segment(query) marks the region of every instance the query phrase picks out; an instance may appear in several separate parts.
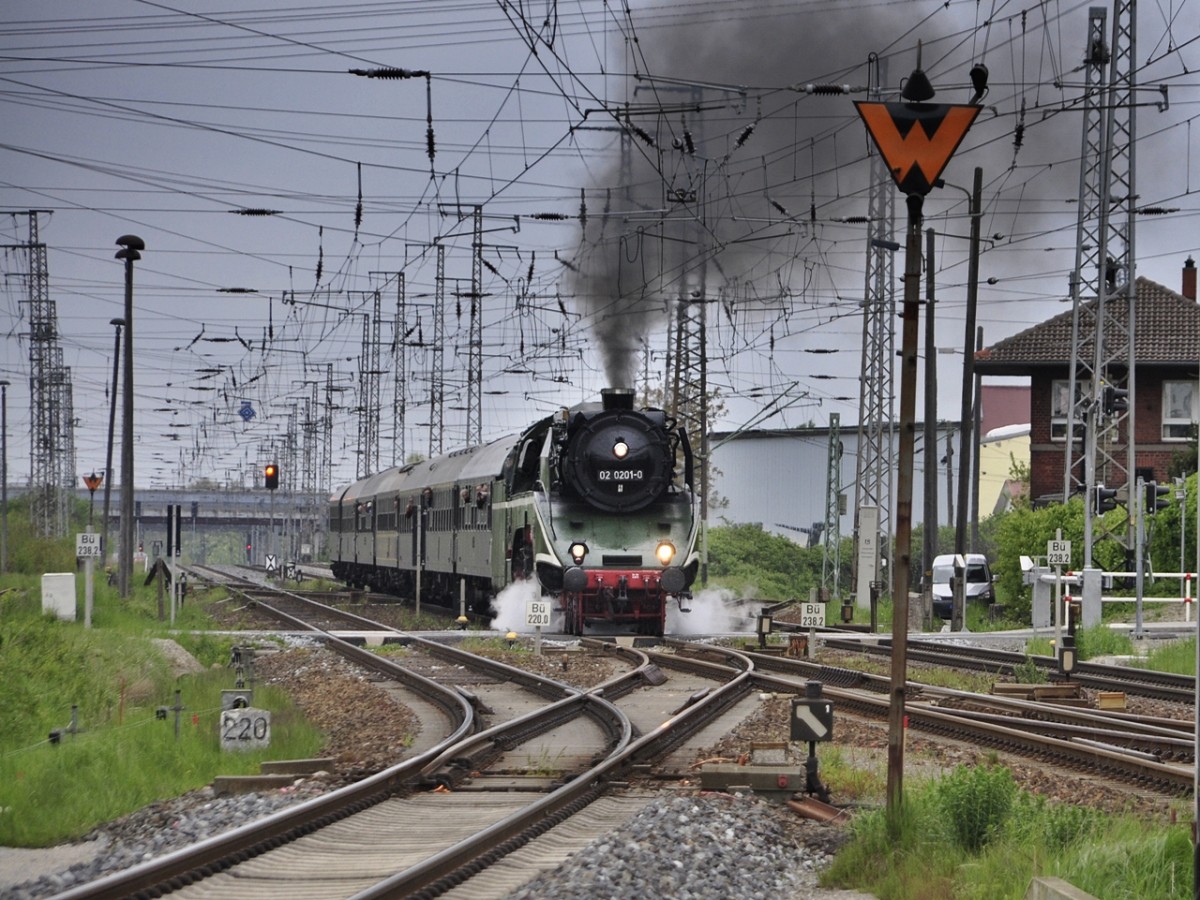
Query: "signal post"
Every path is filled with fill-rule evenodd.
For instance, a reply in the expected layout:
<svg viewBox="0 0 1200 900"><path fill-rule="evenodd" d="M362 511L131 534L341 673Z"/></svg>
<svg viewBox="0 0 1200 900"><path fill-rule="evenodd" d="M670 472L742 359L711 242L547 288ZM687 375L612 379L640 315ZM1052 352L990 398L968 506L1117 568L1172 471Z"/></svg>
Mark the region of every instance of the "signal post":
<svg viewBox="0 0 1200 900"><path fill-rule="evenodd" d="M907 674L908 591L911 573L912 503L918 329L921 267L921 228L923 199L936 182L980 110L978 105L929 104L935 92L921 67L918 48L918 63L901 92L904 103L855 101L855 106L900 190L905 194L908 213L902 323L900 424L896 510L895 563L892 574L893 617L888 750L887 803L889 829L898 829L902 794L905 693Z"/></svg>

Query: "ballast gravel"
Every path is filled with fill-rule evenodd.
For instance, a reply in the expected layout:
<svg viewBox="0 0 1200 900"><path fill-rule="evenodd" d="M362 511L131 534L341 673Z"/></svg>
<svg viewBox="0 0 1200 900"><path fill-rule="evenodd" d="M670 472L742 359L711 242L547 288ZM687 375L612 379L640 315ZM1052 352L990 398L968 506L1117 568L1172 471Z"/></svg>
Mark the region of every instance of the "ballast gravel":
<svg viewBox="0 0 1200 900"><path fill-rule="evenodd" d="M47 897L164 855L172 851L263 817L321 792L315 785L283 791L217 796L208 788L152 805L95 830L82 842L41 850L0 849L0 895L6 900L34 900ZM21 883L13 883L14 873L44 873Z"/></svg>
<svg viewBox="0 0 1200 900"><path fill-rule="evenodd" d="M818 872L829 864L843 829L800 820L788 825L790 813L753 796L706 794L665 797L648 805L620 831L602 835L551 872L541 874L511 896L517 900L541 900L545 898L608 898L656 895L684 900L720 900L865 898L869 895L818 888ZM40 900L262 817L313 795L316 785L287 791L216 797L206 790L149 807L92 833L88 842L38 852L37 863L45 874L16 885L9 879L0 880L0 894L7 900ZM55 853L60 855L62 869L54 867Z"/></svg>
<svg viewBox="0 0 1200 900"><path fill-rule="evenodd" d="M601 898L669 896L673 900L761 900L869 897L859 893L821 889L817 884L820 871L829 865L841 828L813 823L787 825L790 814L757 797L734 794L705 794L658 799L636 814L622 830L601 836L551 871L544 872L512 894L513 900L595 900Z"/></svg>

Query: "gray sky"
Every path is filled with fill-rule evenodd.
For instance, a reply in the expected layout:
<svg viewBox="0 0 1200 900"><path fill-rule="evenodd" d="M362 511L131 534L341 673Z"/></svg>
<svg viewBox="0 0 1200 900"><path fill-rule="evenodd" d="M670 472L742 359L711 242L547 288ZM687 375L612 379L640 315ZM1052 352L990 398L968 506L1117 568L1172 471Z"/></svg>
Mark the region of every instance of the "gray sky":
<svg viewBox="0 0 1200 900"><path fill-rule="evenodd" d="M113 258L117 236L136 233L147 245L134 273L138 484L175 485L203 476L248 485L315 391L322 406L333 377L334 483L354 477L364 317L381 291L380 362L391 373L399 271L405 273L406 452L427 453L437 245L445 246L445 450L464 444L473 207L483 207L483 438L497 437L619 379L661 383L667 302L701 287L709 298L709 380L725 396L727 416L713 427L735 429L781 395L787 408L765 424L857 423L866 227L869 176L867 140L849 96L811 96L792 88L814 81L866 86L868 53L879 54L892 93L915 66L917 41L939 102L968 102L970 65L984 61L992 74L984 110L944 174L949 183L970 186L973 166L984 167L985 206L979 318L988 344L1062 311L1074 254L1085 3L925 2L655 2L432 0L304 5L266 0L236 9L218 2L63 1L0 5L0 244L27 242L30 209L38 209L64 363L72 369L78 471L103 468L115 317L123 314L123 265ZM1177 211L1138 221L1138 273L1177 290L1184 260L1200 251L1197 6L1168 0L1141 4L1137 57L1141 91L1137 143L1139 204ZM8 379L10 479L28 478L30 425L26 253L9 249L2 258L0 378ZM963 192L949 187L926 200L926 226L937 230L938 345L962 350L968 216ZM957 417L962 353L939 354L939 416ZM397 447L391 374L382 377L379 459L389 465ZM407 79L358 78L347 71L385 67L418 73ZM257 415L247 423L238 412L248 401Z"/></svg>

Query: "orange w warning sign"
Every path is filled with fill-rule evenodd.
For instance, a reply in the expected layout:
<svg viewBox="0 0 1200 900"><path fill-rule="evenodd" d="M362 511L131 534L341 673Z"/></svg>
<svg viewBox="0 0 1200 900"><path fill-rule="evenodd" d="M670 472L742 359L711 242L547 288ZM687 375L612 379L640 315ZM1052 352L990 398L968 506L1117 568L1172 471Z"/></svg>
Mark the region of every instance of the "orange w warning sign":
<svg viewBox="0 0 1200 900"><path fill-rule="evenodd" d="M927 194L939 177L979 112L979 107L970 105L889 103L856 101L855 105L900 190L906 194Z"/></svg>

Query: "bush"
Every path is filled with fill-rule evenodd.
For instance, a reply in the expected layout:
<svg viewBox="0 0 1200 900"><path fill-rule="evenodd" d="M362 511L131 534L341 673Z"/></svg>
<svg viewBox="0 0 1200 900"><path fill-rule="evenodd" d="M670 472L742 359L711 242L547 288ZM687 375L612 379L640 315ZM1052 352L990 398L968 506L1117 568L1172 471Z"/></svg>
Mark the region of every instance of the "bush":
<svg viewBox="0 0 1200 900"><path fill-rule="evenodd" d="M959 766L949 776L937 783L935 790L936 802L940 808L951 838L957 846L970 852L977 852L1001 832L1013 809L1019 791L1009 771L1001 767L973 767Z"/></svg>
<svg viewBox="0 0 1200 900"><path fill-rule="evenodd" d="M801 546L787 537L767 532L757 525L750 524L713 528L709 532L709 575L712 580L739 593L767 600L780 601L792 598L807 600L811 588L821 584L823 551L820 547L809 548ZM843 549L842 558L845 570L851 557L849 549ZM849 586L848 572L841 583Z"/></svg>

